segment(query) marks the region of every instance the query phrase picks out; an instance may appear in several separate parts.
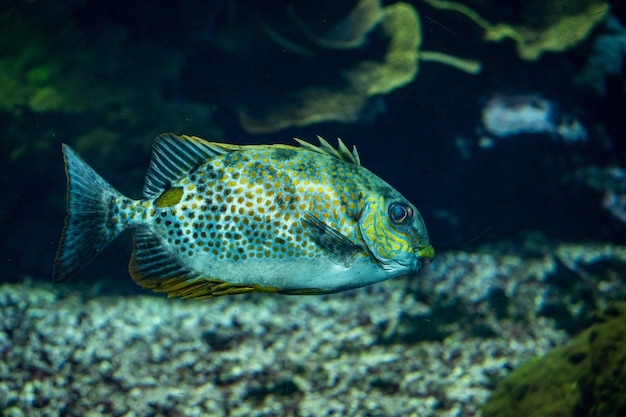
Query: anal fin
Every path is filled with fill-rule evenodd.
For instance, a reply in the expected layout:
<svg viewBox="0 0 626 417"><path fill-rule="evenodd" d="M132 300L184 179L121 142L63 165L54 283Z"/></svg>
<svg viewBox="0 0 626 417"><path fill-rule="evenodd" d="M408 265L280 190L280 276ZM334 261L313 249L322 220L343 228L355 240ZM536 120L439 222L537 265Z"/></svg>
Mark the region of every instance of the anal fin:
<svg viewBox="0 0 626 417"><path fill-rule="evenodd" d="M167 293L168 297L177 297L185 299L202 299L211 298L223 295L238 294L264 290L260 287L241 284L231 284L218 279L204 277L197 273L184 267L161 243L158 237L146 229L138 229L133 242L133 250L129 268L130 275L137 284L144 288L150 289L155 292Z"/></svg>

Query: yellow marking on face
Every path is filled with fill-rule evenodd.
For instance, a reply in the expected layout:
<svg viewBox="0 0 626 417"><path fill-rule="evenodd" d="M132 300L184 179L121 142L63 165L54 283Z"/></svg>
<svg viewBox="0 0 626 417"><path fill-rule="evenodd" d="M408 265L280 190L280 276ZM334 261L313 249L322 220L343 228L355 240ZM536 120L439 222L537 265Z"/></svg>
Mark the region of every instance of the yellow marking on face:
<svg viewBox="0 0 626 417"><path fill-rule="evenodd" d="M369 198L362 214L361 226L362 235L370 248L377 256L383 259L390 259L399 252L406 252L410 250L409 242L404 234L389 226L386 220L385 204L383 198Z"/></svg>

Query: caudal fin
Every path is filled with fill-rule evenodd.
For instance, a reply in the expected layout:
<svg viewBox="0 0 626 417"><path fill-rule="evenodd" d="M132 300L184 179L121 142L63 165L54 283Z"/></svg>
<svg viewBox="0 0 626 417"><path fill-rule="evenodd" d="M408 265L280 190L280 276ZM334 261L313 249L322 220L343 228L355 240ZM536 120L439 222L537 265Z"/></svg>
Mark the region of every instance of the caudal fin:
<svg viewBox="0 0 626 417"><path fill-rule="evenodd" d="M122 195L100 176L72 149L64 143L63 150L67 180L67 214L54 265L53 276L54 282L64 282L73 276L89 262L122 232L125 226L119 222L113 222L115 199Z"/></svg>

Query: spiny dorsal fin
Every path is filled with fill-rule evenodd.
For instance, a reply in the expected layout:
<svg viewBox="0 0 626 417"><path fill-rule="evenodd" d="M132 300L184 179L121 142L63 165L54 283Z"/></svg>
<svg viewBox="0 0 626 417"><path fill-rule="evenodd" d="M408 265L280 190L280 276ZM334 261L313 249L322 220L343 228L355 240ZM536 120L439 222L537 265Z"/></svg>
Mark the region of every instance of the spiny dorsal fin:
<svg viewBox="0 0 626 417"><path fill-rule="evenodd" d="M192 136L178 136L172 133L167 133L159 136L154 141L151 161L146 177L143 193L145 198L154 198L190 171L196 166L209 158L229 152L228 150L217 146L200 138Z"/></svg>
<svg viewBox="0 0 626 417"><path fill-rule="evenodd" d="M298 138L294 138L302 147L311 151L336 158L343 161L357 165L360 165L360 159L356 148L354 145L352 151L348 149L340 138L338 138L338 147L335 148L323 138L317 135L317 137L321 145L317 146Z"/></svg>

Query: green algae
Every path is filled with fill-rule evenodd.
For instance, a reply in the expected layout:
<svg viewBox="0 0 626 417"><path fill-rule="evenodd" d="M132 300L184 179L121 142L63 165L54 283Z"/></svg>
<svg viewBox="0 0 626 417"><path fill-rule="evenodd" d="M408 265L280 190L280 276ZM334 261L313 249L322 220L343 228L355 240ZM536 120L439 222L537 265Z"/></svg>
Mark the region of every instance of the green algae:
<svg viewBox="0 0 626 417"><path fill-rule="evenodd" d="M563 346L555 348L545 357L532 359L522 365L499 383L493 395L483 408L484 417L516 416L533 417L583 417L618 417L626 414L626 398L623 394L626 390L626 303L612 303L605 310L595 313L593 317L593 325Z"/></svg>
<svg viewBox="0 0 626 417"><path fill-rule="evenodd" d="M60 145L60 139L73 141L76 148L81 152L81 141L89 142L101 132L107 132L106 139L97 143L98 150L123 140L125 145L148 147L154 136L162 131L191 130L215 130L211 118L211 105L182 100L173 100L169 91L170 86L178 86L185 63L185 51L154 39L146 40L133 38L131 29L105 21L99 29L83 28L78 14L81 6L73 1L62 5L17 5L0 16L0 23L5 30L0 42L0 115L8 119L1 130L4 148L9 150L10 161L15 161L28 154ZM120 157L119 165L128 164L128 158ZM61 120L58 126L52 126L57 120Z"/></svg>
<svg viewBox="0 0 626 417"><path fill-rule="evenodd" d="M588 371L579 382L581 398L579 406L582 415L587 415L591 417L614 417L626 415L626 374L626 304L612 304L606 311L599 314L596 319L600 324L595 328L590 329L589 338L590 354Z"/></svg>
<svg viewBox="0 0 626 417"><path fill-rule="evenodd" d="M522 21L514 24L502 22L494 24L485 19L478 13L463 3L443 0L424 0L427 4L438 9L458 12L470 19L484 30L484 40L490 42L499 42L505 39L511 39L516 43L518 56L523 60L536 61L546 52L559 53L577 45L589 36L594 27L606 17L610 8L608 2L601 0L581 0L573 1L553 0L542 2L526 2L518 13L522 16Z"/></svg>

